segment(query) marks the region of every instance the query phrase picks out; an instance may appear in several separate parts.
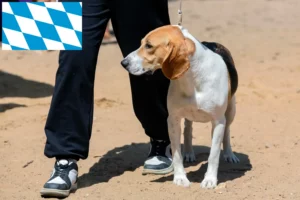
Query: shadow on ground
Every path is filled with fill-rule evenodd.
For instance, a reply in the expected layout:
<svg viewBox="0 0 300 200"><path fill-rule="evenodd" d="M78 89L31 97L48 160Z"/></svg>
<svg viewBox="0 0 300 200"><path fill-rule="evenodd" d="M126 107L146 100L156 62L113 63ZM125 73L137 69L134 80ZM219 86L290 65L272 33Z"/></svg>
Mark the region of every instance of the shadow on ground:
<svg viewBox="0 0 300 200"><path fill-rule="evenodd" d="M248 155L242 153L234 152L237 157L239 158L240 162L240 163L235 164L229 163L224 161L222 152L220 158L220 163L218 173L218 184L224 182L233 180L241 177L245 175L246 172L251 170L252 166L249 158ZM187 167L193 165L197 165L201 163L200 167L198 170L189 172L187 173L187 177L191 182L200 183L204 178L204 176L206 172L208 164L207 162L209 154L210 148L203 146L194 146L194 150L196 155L196 162L191 164L189 163L184 163L185 167ZM160 182L173 181L173 175L170 175L162 177L152 181L153 182Z"/></svg>
<svg viewBox="0 0 300 200"><path fill-rule="evenodd" d="M90 168L89 172L79 177L78 186L79 189L91 186L98 183L107 182L112 178L122 175L125 171L134 171L141 166L142 166L144 161L147 156L147 153L149 149L149 144L145 143L133 143L133 144L115 148L104 155L100 156L100 160ZM238 164L230 164L223 161L222 156L219 169L219 183L238 178L244 175L248 171L252 169L252 167L248 156L244 154L240 153L236 153L241 162ZM194 150L196 155L196 162L186 165L186 166L195 166L203 162L207 161L209 153L210 148L203 146L194 146ZM200 169L194 172L191 172L187 174L188 177L191 182L198 182L200 183L203 178L207 168L207 163L201 165ZM158 176L158 178L152 182L161 182L172 181L174 175L171 174L163 176Z"/></svg>
<svg viewBox="0 0 300 200"><path fill-rule="evenodd" d="M115 148L111 150L104 155L100 157L99 161L90 168L89 172L79 177L78 184L78 188L83 188L91 186L98 183L107 182L112 178L118 176L122 175L125 171L133 171L139 167L143 165L144 160L146 157L149 150L149 144L143 143L132 143L131 145L127 145L120 147Z"/></svg>
<svg viewBox="0 0 300 200"><path fill-rule="evenodd" d="M19 76L11 74L8 73L0 70L0 98L9 97L19 97L36 98L47 97L52 95L53 91L53 86L49 84L39 82L31 80L27 80Z"/></svg>
<svg viewBox="0 0 300 200"><path fill-rule="evenodd" d="M3 112L5 112L7 110L19 107L26 107L26 105L12 103L9 103L5 104L0 104L0 113Z"/></svg>

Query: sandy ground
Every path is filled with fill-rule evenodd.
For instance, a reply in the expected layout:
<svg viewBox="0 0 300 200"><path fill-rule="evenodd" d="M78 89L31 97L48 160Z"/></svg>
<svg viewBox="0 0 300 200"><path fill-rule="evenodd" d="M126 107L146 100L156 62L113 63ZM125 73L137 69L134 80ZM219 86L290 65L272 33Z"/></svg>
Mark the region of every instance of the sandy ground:
<svg viewBox="0 0 300 200"><path fill-rule="evenodd" d="M221 162L219 177L219 188L214 190L202 190L199 186L207 166L206 162L210 145L210 124L202 124L198 123L194 125L194 141L197 163L185 166L192 184L191 188L180 188L172 184L172 175L161 176L141 175L142 165L148 151L148 138L143 134L143 130L133 114L130 90L127 72L120 67L121 54L117 45L103 46L100 53L96 77L94 122L89 159L79 162L80 173L79 188L75 194L71 194L70 199L103 199L107 200L124 199L230 199L239 200L300 199L299 187L300 183L300 138L299 134L300 124L300 0L230 0L216 1L184 0L184 24L192 34L201 40L220 42L229 48L234 56L240 79L240 83L237 95L237 116L231 130L233 148L242 162L236 166ZM54 84L58 52L51 52L40 55L32 52L4 52L0 53L0 199L30 200L40 199L39 191L51 172L54 160L48 159L43 156L45 137L43 130ZM170 13L173 23L177 23L177 2L170 2Z"/></svg>

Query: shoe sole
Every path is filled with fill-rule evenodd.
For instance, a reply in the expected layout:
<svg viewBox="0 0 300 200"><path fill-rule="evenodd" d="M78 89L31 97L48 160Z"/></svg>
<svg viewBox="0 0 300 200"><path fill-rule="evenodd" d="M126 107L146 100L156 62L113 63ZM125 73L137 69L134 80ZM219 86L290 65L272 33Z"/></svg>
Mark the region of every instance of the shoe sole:
<svg viewBox="0 0 300 200"><path fill-rule="evenodd" d="M159 170L151 169L143 169L142 174L143 175L150 174L163 175L168 174L172 172L173 172L174 168L173 170L173 164L172 164L167 168Z"/></svg>
<svg viewBox="0 0 300 200"><path fill-rule="evenodd" d="M48 197L63 198L68 197L71 192L76 190L77 188L77 183L73 185L72 186L70 190L63 190L55 189L43 188L40 192L41 196L44 197Z"/></svg>

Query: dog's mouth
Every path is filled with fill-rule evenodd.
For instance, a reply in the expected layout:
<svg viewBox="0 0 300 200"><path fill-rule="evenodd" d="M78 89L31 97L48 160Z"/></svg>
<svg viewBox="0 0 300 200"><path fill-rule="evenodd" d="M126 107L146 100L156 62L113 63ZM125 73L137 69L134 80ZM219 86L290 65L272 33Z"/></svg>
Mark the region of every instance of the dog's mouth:
<svg viewBox="0 0 300 200"><path fill-rule="evenodd" d="M152 75L156 72L158 68L153 68L155 69L143 69L144 73L142 74L147 75Z"/></svg>
<svg viewBox="0 0 300 200"><path fill-rule="evenodd" d="M162 69L158 66L160 65L156 65L154 68L145 70L146 71L145 74L148 75L153 75L158 69Z"/></svg>
<svg viewBox="0 0 300 200"><path fill-rule="evenodd" d="M134 70L126 68L127 71L131 74L136 76L147 75L153 75L154 72L152 70L141 68L143 69L132 69Z"/></svg>
<svg viewBox="0 0 300 200"><path fill-rule="evenodd" d="M153 75L154 73L154 71L150 70L148 70L142 69L142 72L138 74L141 75L148 75L146 76L150 75ZM137 71L132 73L135 74L137 74L135 73L139 71Z"/></svg>
<svg viewBox="0 0 300 200"><path fill-rule="evenodd" d="M138 69L133 72L133 74L144 75L153 75L158 68L150 68L152 67L147 68L141 67L143 68Z"/></svg>

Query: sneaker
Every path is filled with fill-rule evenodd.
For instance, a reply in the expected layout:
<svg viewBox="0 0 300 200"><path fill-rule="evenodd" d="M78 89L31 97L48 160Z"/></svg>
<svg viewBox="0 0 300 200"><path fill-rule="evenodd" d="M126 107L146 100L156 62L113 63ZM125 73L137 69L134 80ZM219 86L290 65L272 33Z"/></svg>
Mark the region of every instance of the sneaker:
<svg viewBox="0 0 300 200"><path fill-rule="evenodd" d="M77 189L78 167L75 161L63 159L56 161L54 167L52 174L50 178L45 184L43 188L40 193L41 193L41 196L46 197L56 197L61 198L68 197L71 191L75 190Z"/></svg>
<svg viewBox="0 0 300 200"><path fill-rule="evenodd" d="M170 143L169 141L155 140L151 139L150 144L150 151L147 159L144 164L144 168L142 173L143 175L148 174L167 174L173 171L172 159Z"/></svg>

